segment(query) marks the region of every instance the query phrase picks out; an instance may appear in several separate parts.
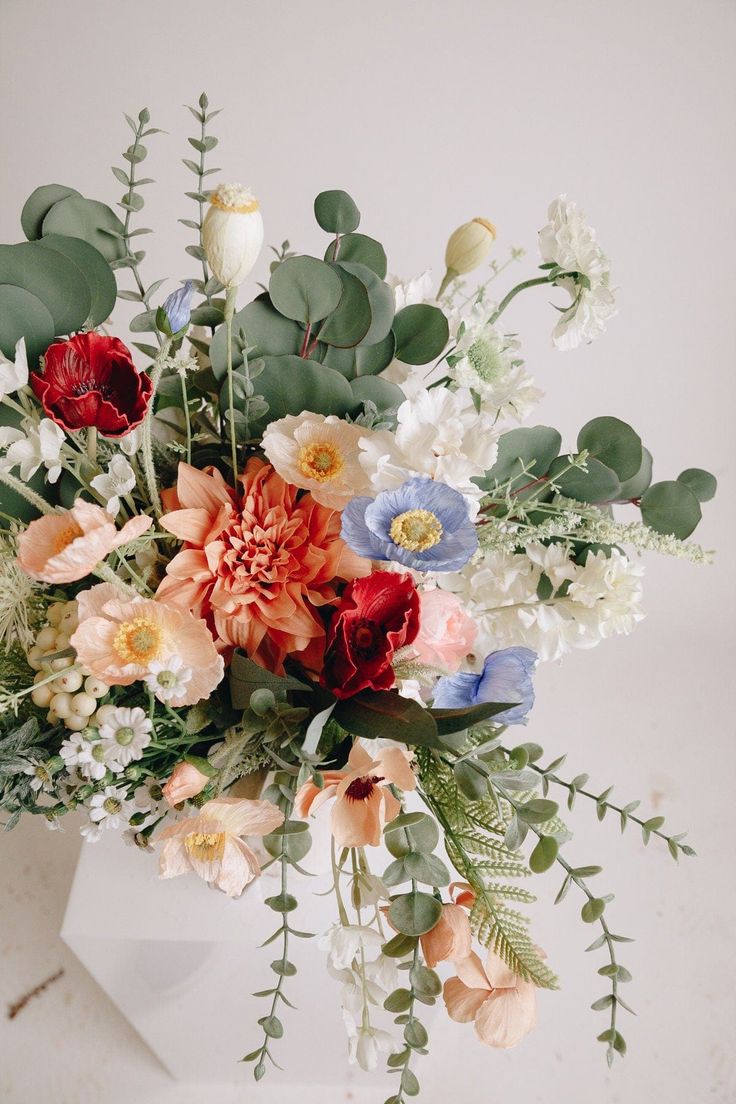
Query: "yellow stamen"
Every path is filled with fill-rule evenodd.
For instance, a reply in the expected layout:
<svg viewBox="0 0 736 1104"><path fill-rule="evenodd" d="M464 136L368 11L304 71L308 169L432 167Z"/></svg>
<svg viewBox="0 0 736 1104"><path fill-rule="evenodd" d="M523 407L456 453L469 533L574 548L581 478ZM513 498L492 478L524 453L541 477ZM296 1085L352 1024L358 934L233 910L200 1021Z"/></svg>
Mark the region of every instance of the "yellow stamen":
<svg viewBox="0 0 736 1104"><path fill-rule="evenodd" d="M260 205L258 200L254 198L244 204L238 205L229 203L215 193L210 198L211 205L221 210L231 213L237 213L246 214L259 210Z"/></svg>
<svg viewBox="0 0 736 1104"><path fill-rule="evenodd" d="M304 477L321 482L326 482L335 478L344 469L344 461L338 448L329 441L318 441L302 447L299 452L297 463L299 470Z"/></svg>
<svg viewBox="0 0 736 1104"><path fill-rule="evenodd" d="M194 832L187 835L184 841L187 852L193 859L203 862L211 862L223 859L226 838L226 834L222 832L214 833L204 833Z"/></svg>
<svg viewBox="0 0 736 1104"><path fill-rule="evenodd" d="M74 540L83 535L83 530L75 521L71 521L63 530L58 533L54 542L53 551L53 555L57 555L64 551Z"/></svg>
<svg viewBox="0 0 736 1104"><path fill-rule="evenodd" d="M443 532L442 524L435 514L427 510L421 509L414 509L395 516L391 524L390 531L391 540L397 545L410 551L424 551L435 546L441 540Z"/></svg>
<svg viewBox="0 0 736 1104"><path fill-rule="evenodd" d="M139 617L120 625L113 640L113 649L124 662L146 665L160 656L164 640L162 628L154 621L143 617Z"/></svg>

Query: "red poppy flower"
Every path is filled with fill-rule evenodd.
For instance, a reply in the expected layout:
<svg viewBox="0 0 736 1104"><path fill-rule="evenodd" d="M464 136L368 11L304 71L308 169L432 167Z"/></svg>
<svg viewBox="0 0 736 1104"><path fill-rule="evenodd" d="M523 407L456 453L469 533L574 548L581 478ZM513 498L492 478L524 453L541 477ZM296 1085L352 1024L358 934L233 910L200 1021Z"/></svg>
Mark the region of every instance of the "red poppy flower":
<svg viewBox="0 0 736 1104"><path fill-rule="evenodd" d="M350 583L345 590L329 629L324 669L321 678L322 684L340 699L348 698L365 689L386 690L391 688L395 681L392 663L395 652L415 639L419 628L419 597L410 575L376 571L370 575Z"/></svg>
<svg viewBox="0 0 736 1104"><path fill-rule="evenodd" d="M47 415L68 432L87 427L95 427L106 437L123 437L143 421L151 399L152 387L150 377L137 371L128 348L117 338L89 332L77 334L69 340L52 344L45 354L43 374L33 373L31 379L33 389L40 400Z"/></svg>

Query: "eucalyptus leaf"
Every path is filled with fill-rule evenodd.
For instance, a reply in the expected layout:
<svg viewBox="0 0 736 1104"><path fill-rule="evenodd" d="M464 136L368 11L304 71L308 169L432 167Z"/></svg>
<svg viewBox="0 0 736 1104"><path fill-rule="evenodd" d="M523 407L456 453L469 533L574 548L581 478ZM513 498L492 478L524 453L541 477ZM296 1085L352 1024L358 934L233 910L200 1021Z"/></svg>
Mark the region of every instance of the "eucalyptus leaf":
<svg viewBox="0 0 736 1104"><path fill-rule="evenodd" d="M718 487L716 477L706 470L698 468L685 469L677 478L677 481L685 484L695 495L701 503L712 500Z"/></svg>
<svg viewBox="0 0 736 1104"><path fill-rule="evenodd" d="M640 504L643 522L659 533L672 535L679 539L685 539L694 531L702 517L699 501L692 489L683 481L664 481L652 484L642 496Z"/></svg>
<svg viewBox="0 0 736 1104"><path fill-rule="evenodd" d="M587 462L587 472L577 468L569 468L569 460L567 456L561 456L549 467L549 479L554 481L564 496L586 503L602 503L612 501L620 496L620 482L615 472L596 459L590 458Z"/></svg>
<svg viewBox="0 0 736 1104"><path fill-rule="evenodd" d="M21 214L21 225L26 238L30 241L37 240L41 237L43 221L54 204L71 196L77 196L81 194L75 189L67 186L55 184L41 185L34 190L24 204Z"/></svg>
<svg viewBox="0 0 736 1104"><path fill-rule="evenodd" d="M515 429L501 435L498 444L498 450L496 462L483 479L477 481L482 488L489 489L497 482L501 484L512 479L512 489L518 491L522 486L547 474L561 447L561 436L556 429L546 426L536 426ZM532 488L528 493L535 493Z"/></svg>
<svg viewBox="0 0 736 1104"><path fill-rule="evenodd" d="M404 392L397 385L386 379L373 375L366 375L350 381L350 386L353 396L353 403L349 411L354 417L361 412L364 403L370 402L375 405L379 413L396 410L405 400Z"/></svg>
<svg viewBox="0 0 736 1104"><path fill-rule="evenodd" d="M631 426L615 417L603 416L591 420L580 430L577 441L578 451L588 450L590 454L607 467L614 471L620 481L631 479L639 472L642 462L642 446L641 439Z"/></svg>
<svg viewBox="0 0 736 1104"><path fill-rule="evenodd" d="M335 261L337 251L337 258L342 262L346 261L358 263L368 266L382 281L387 275L387 261L385 252L381 244L371 237L358 233L351 233L341 237L337 246L334 241L330 243L324 256L325 261Z"/></svg>
<svg viewBox="0 0 736 1104"><path fill-rule="evenodd" d="M42 229L43 235L54 234L81 238L97 249L108 262L120 260L125 256L125 246L122 237L124 230L123 224L107 204L79 196L69 196L54 204L44 219Z"/></svg>
<svg viewBox="0 0 736 1104"><path fill-rule="evenodd" d="M439 308L426 304L414 304L404 308L396 314L393 325L393 329L396 339L396 358L402 362L417 365L426 364L440 355L446 346L449 336L449 329L447 318Z"/></svg>
<svg viewBox="0 0 736 1104"><path fill-rule="evenodd" d="M319 193L314 202L314 211L316 220L322 229L328 232L342 235L348 234L357 229L360 222L360 212L351 197L343 190L329 190Z"/></svg>
<svg viewBox="0 0 736 1104"><path fill-rule="evenodd" d="M89 317L92 300L90 288L78 266L61 253L42 247L39 242L25 242L15 245L0 245L0 284L10 284L23 288L42 301L52 316L56 335L69 334L81 329Z"/></svg>
<svg viewBox="0 0 736 1104"><path fill-rule="evenodd" d="M279 263L269 279L269 294L274 306L283 316L305 324L312 324L325 318L335 310L343 293L343 284L333 267L323 261L305 255L290 257Z"/></svg>
<svg viewBox="0 0 736 1104"><path fill-rule="evenodd" d="M360 281L366 289L370 305L371 321L368 331L361 339L361 345L370 346L383 342L391 331L395 312L395 300L393 290L367 266L363 264L341 260L337 267L348 272Z"/></svg>
<svg viewBox="0 0 736 1104"><path fill-rule="evenodd" d="M652 455L647 449L643 447L641 464L638 472L631 478L621 482L619 497L623 500L627 500L640 498L650 485L652 480L653 460Z"/></svg>
<svg viewBox="0 0 736 1104"><path fill-rule="evenodd" d="M108 263L97 249L82 239L53 234L43 235L38 244L42 247L55 250L76 265L88 287L90 292L91 303L88 320L94 325L99 325L108 319L114 308L117 295L117 287L114 275Z"/></svg>
<svg viewBox="0 0 736 1104"><path fill-rule="evenodd" d="M342 265L332 265L332 270L342 282L342 293L338 305L328 316L319 330L319 340L330 346L337 346L341 348L352 348L365 338L371 326L373 316L368 292L364 282Z"/></svg>
<svg viewBox="0 0 736 1104"><path fill-rule="evenodd" d="M388 918L394 928L401 933L410 936L420 936L433 928L440 918L442 910L441 903L429 894L418 891L395 898L389 907Z"/></svg>

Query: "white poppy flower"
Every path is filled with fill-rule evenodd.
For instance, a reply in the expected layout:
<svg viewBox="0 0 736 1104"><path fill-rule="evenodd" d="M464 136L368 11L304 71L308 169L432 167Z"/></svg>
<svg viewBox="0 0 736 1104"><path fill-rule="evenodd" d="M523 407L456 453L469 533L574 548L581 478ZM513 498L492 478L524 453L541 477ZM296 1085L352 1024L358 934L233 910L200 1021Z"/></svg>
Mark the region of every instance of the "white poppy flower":
<svg viewBox="0 0 736 1104"><path fill-rule="evenodd" d="M287 482L310 491L313 500L329 508L342 509L354 496L370 492L370 483L359 461L359 443L372 435L365 428L352 425L333 415L327 416L307 412L298 416L288 415L269 424L263 436L263 449L267 458L279 475Z"/></svg>
<svg viewBox="0 0 736 1104"><path fill-rule="evenodd" d="M91 485L106 501L105 509L114 518L120 510L120 498L131 491L135 487L136 477L132 467L123 455L114 455L109 463L107 473L100 474L91 480Z"/></svg>

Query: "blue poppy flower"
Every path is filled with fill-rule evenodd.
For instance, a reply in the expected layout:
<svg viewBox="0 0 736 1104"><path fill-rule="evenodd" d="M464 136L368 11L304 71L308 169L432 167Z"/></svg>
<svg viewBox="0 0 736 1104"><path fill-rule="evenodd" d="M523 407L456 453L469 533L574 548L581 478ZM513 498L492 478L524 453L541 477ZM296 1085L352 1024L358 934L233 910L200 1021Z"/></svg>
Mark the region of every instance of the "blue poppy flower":
<svg viewBox="0 0 736 1104"><path fill-rule="evenodd" d="M163 303L163 308L172 334L177 334L189 325L191 315L192 281L187 279L182 286L168 296Z"/></svg>
<svg viewBox="0 0 736 1104"><path fill-rule="evenodd" d="M408 480L396 489L382 492L376 498L358 497L349 502L342 514L342 537L352 550L368 559L397 561L407 567L422 571L454 571L465 565L477 549L478 539L465 497L457 490L423 475Z"/></svg>
<svg viewBox="0 0 736 1104"><path fill-rule="evenodd" d="M440 679L435 688L433 705L438 708L465 708L476 704L490 702L515 702L514 707L495 716L492 722L506 725L525 724L534 702L533 674L538 657L533 650L523 647L511 647L488 654L484 662L483 670L480 674L462 673Z"/></svg>

